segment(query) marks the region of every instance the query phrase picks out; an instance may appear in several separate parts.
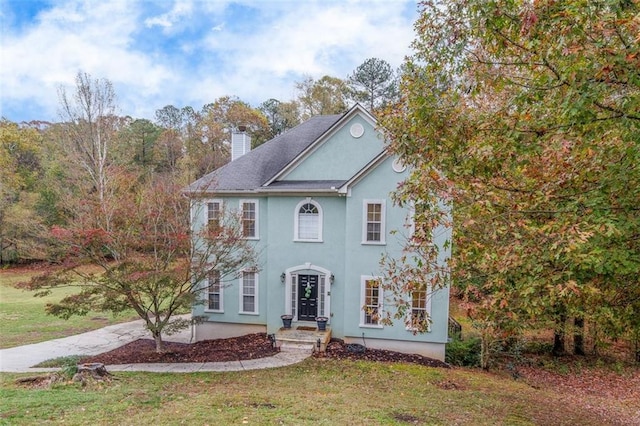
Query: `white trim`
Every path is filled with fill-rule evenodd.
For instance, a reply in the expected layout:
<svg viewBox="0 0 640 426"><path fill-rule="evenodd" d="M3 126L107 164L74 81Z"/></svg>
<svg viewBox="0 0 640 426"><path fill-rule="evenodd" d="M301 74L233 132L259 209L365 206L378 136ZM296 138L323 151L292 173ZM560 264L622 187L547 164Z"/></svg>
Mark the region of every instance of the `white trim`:
<svg viewBox="0 0 640 426"><path fill-rule="evenodd" d="M391 156L384 150L378 154L378 155L353 176L348 180L339 188L337 190L339 194L345 194L350 197L350 192L352 187L354 186L362 179L366 176L380 164Z"/></svg>
<svg viewBox="0 0 640 426"><path fill-rule="evenodd" d="M405 320L405 328L407 331L414 332L418 330L414 327L411 327L411 316L413 313L413 308L412 304L413 300L412 294L409 294L408 297L410 306L407 313L408 317ZM430 285L426 285L425 292L425 306L424 310L429 318L431 318L431 303L432 289ZM431 324L429 323L425 332L431 332Z"/></svg>
<svg viewBox="0 0 640 426"><path fill-rule="evenodd" d="M206 285L204 286L205 298L205 307L204 311L210 313L224 313L224 294L223 289L224 287L222 283L222 277L220 274L218 286L219 285L218 295L219 293L219 309L213 309L209 308L209 293L210 295L209 289L210 285L209 278L209 274L207 274L207 278L205 279Z"/></svg>
<svg viewBox="0 0 640 426"><path fill-rule="evenodd" d="M352 137L357 139L363 136L365 132L365 130L361 123L355 123L350 126L350 130L349 131Z"/></svg>
<svg viewBox="0 0 640 426"><path fill-rule="evenodd" d="M253 203L255 207L255 236L244 237L249 240L260 240L259 225L259 199L239 199L239 210L241 215L242 225L244 228L244 214L243 203Z"/></svg>
<svg viewBox="0 0 640 426"><path fill-rule="evenodd" d="M362 225L362 240L361 244L366 245L386 245L386 200L382 199L364 199L363 202ZM369 222L368 219L368 206L378 204L381 206L380 231L380 240L373 240L371 241L367 240L368 232L367 226Z"/></svg>
<svg viewBox="0 0 640 426"><path fill-rule="evenodd" d="M239 283L239 314L248 315L259 315L259 274L254 271L242 271L240 276ZM245 274L253 274L254 278L254 311L244 311L244 280Z"/></svg>
<svg viewBox="0 0 640 426"><path fill-rule="evenodd" d="M321 135L286 166L270 179L261 186L266 187L278 180L283 180L291 171L297 167L326 141L332 137L337 132L356 115L361 117L364 121L368 123L375 129L377 125L375 117L360 104L357 103L333 124L326 132ZM378 131L379 135L383 133Z"/></svg>
<svg viewBox="0 0 640 426"><path fill-rule="evenodd" d="M195 230L194 226L196 225L195 220L197 216L197 207L199 204L195 199L191 198L189 202L190 203L189 226L191 231L194 232Z"/></svg>
<svg viewBox="0 0 640 426"><path fill-rule="evenodd" d="M392 168L394 172L398 173L402 173L406 170L407 166L404 163L400 158L395 158L392 163Z"/></svg>
<svg viewBox="0 0 640 426"><path fill-rule="evenodd" d="M376 276L365 275L361 275L361 282L360 286L361 290L360 295L360 314L359 327L364 328L378 328L380 329L384 327L381 323L383 311L383 289L381 283L382 277ZM378 317L377 324L369 324L365 322L366 287L366 283L373 280L380 282L378 293Z"/></svg>
<svg viewBox="0 0 640 426"><path fill-rule="evenodd" d="M330 308L331 283L330 278L333 273L329 270L312 264L308 261L307 263L291 267L285 270L285 314L294 315L293 321L297 321L298 303L298 297L293 297L293 282L297 283L298 272L312 271L318 273L318 297L324 297L323 303L319 300L317 305L318 307L318 316L324 316L329 318L328 324L331 322L331 306ZM320 285L322 276L324 276L324 294L320 295ZM321 307L324 307L324 312L319 311ZM293 311L295 308L295 314Z"/></svg>
<svg viewBox="0 0 640 426"><path fill-rule="evenodd" d="M299 242L312 242L319 243L323 242L323 210L321 206L318 202L308 197L300 202L296 205L294 212L294 241ZM301 207L306 204L311 204L315 206L318 210L318 239L307 239L299 238L299 211Z"/></svg>
<svg viewBox="0 0 640 426"><path fill-rule="evenodd" d="M223 219L223 215L224 203L222 199L218 198L212 198L208 199L204 199L204 228L208 227L209 221L210 220L209 215L209 204L212 203L218 203L219 205L219 216L218 220L219 222Z"/></svg>

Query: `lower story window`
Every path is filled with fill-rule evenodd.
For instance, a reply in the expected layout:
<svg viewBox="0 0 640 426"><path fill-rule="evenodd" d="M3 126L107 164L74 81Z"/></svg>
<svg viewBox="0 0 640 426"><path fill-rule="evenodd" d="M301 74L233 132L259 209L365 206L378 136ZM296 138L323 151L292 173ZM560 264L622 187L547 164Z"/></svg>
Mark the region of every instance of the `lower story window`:
<svg viewBox="0 0 640 426"><path fill-rule="evenodd" d="M382 291L380 277L363 276L361 279L362 290L361 288L361 300L362 308L360 322L362 326L370 326L377 327L381 326Z"/></svg>
<svg viewBox="0 0 640 426"><path fill-rule="evenodd" d="M244 271L242 274L241 279L241 290L240 294L241 300L241 313L249 313L253 314L258 313L257 294L257 273Z"/></svg>
<svg viewBox="0 0 640 426"><path fill-rule="evenodd" d="M211 311L223 311L222 298L222 287L220 281L220 272L215 270L209 272L207 279L208 279L207 294L207 309Z"/></svg>
<svg viewBox="0 0 640 426"><path fill-rule="evenodd" d="M414 330L427 330L429 325L429 319L427 309L427 290L420 290L412 292L411 303L411 307L410 328Z"/></svg>

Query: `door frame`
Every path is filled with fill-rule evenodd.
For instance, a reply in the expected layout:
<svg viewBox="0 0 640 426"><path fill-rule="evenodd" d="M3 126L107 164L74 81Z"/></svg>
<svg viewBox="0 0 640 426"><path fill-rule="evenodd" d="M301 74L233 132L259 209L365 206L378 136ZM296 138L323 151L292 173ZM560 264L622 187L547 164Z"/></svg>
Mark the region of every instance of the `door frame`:
<svg viewBox="0 0 640 426"><path fill-rule="evenodd" d="M293 320L298 322L298 297L293 297L293 288L297 288L297 275L318 275L318 306L317 308L318 316L326 316L331 322L330 297L331 278L332 274L330 270L307 262L307 263L291 267L285 270L285 314L294 316ZM293 286L295 276L296 286Z"/></svg>
<svg viewBox="0 0 640 426"><path fill-rule="evenodd" d="M313 322L319 316L321 294L320 296L320 285L321 277L316 273L309 274L305 273L298 273L296 281L296 295L297 307L296 312L299 321L309 321ZM303 279L305 279L310 286L306 292L303 286ZM307 309L304 310L303 303L307 303ZM304 297L307 293L311 297ZM303 319L302 316L303 310L305 314ZM292 298L294 292L292 287ZM311 287L312 283L315 289Z"/></svg>

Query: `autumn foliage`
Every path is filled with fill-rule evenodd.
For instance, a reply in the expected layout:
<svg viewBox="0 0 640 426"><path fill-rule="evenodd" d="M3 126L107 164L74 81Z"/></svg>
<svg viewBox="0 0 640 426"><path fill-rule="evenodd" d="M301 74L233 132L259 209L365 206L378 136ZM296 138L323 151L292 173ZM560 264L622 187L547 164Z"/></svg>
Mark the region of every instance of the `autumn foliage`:
<svg viewBox="0 0 640 426"><path fill-rule="evenodd" d="M193 249L189 224L189 204L178 187L168 179L156 178L131 185L132 175L125 179L111 179L110 182L122 182L126 187L116 189L119 197L108 205L109 221L100 215L105 211L103 203L87 201L85 210L74 224L66 227L54 227L51 232L61 251L65 254L61 267L36 278L24 286L43 295L55 287L68 286L77 288L78 292L64 298L58 302L47 305L47 312L66 318L72 315L83 315L92 310L120 313L131 308L142 318L156 342L156 350L163 351L162 335L188 326L188 321L177 319L175 314L188 312L193 304L201 301L205 289L201 286L210 270L215 269L229 280L242 269L256 267L256 255L252 246L242 235L242 228L238 216L231 212L224 215L220 226L196 235L197 245ZM86 265L98 266L101 270L87 269Z"/></svg>
<svg viewBox="0 0 640 426"><path fill-rule="evenodd" d="M483 336L486 367L491 340L520 335L527 330L550 327L555 331L555 352L564 352L564 335L574 333L575 351L580 354L585 337L590 337L592 351L607 338L638 339L640 327L640 73L640 7L637 1L425 1L421 3L413 56L407 60L402 86L403 99L381 119L392 142L390 148L414 168L410 178L398 191L399 202L425 202L427 222L443 214L440 199L453 207L453 255L450 264L454 288L467 304L468 311Z"/></svg>

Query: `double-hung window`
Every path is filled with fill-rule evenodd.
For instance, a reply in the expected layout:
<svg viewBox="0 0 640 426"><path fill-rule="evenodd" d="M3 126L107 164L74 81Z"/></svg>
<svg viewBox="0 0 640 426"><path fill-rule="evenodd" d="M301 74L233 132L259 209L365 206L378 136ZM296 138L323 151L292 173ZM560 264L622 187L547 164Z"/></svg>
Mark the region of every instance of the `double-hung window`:
<svg viewBox="0 0 640 426"><path fill-rule="evenodd" d="M362 244L385 244L385 200L364 200L363 207L363 231Z"/></svg>
<svg viewBox="0 0 640 426"><path fill-rule="evenodd" d="M365 276L361 276L361 304L362 308L360 318L360 327L382 327L381 323L383 290L381 284L381 277Z"/></svg>
<svg viewBox="0 0 640 426"><path fill-rule="evenodd" d="M222 212L222 200L211 200L207 202L207 225L210 230L214 230L218 228L220 224Z"/></svg>
<svg viewBox="0 0 640 426"><path fill-rule="evenodd" d="M322 242L322 209L320 205L309 198L296 205L294 224L295 228L294 233L294 240L299 241Z"/></svg>
<svg viewBox="0 0 640 426"><path fill-rule="evenodd" d="M244 237L250 239L259 239L258 228L258 202L255 200L241 200L240 203L242 218L242 228Z"/></svg>
<svg viewBox="0 0 640 426"><path fill-rule="evenodd" d="M207 280L208 280L207 291L207 310L217 312L223 312L223 300L222 293L221 276L219 271L215 270L211 270L208 275Z"/></svg>
<svg viewBox="0 0 640 426"><path fill-rule="evenodd" d="M251 271L243 271L241 275L240 296L240 313L247 314L258 314L258 273Z"/></svg>
<svg viewBox="0 0 640 426"><path fill-rule="evenodd" d="M411 293L411 304L410 323L408 329L413 330L427 331L429 329L428 300L428 293L426 289L419 290L416 290Z"/></svg>

